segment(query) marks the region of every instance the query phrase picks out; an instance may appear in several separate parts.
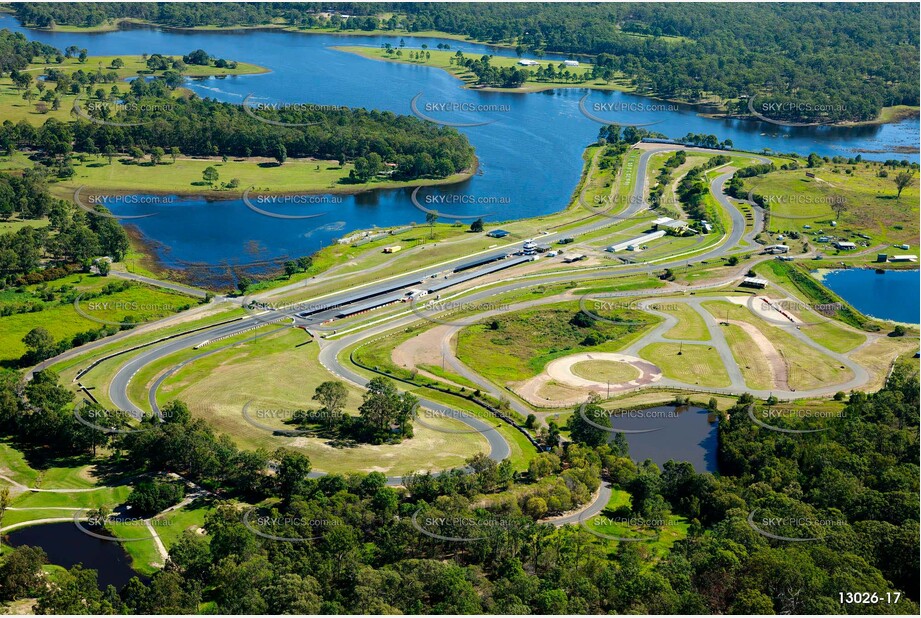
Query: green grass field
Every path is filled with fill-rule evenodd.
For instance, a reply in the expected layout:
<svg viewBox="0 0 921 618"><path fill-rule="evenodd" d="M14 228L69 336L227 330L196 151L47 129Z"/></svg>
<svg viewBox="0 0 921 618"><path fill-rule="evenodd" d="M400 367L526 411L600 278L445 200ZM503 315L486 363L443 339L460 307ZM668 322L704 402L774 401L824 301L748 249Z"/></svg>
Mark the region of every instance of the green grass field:
<svg viewBox="0 0 921 618"><path fill-rule="evenodd" d="M457 335L456 352L459 359L476 371L502 387L511 382L527 380L541 372L546 364L556 358L586 351L618 351L639 337L661 319L651 315L630 309L620 309L602 313L605 318L619 317L624 320L641 322L645 325L623 326L597 319L592 327L582 327L572 322L580 311L579 302L565 302L560 304L503 314L485 324L475 324L461 330ZM595 331L604 340L598 344L588 339Z"/></svg>
<svg viewBox="0 0 921 618"><path fill-rule="evenodd" d="M770 366L766 358L749 335L739 325L731 324L727 326L721 326L723 334L740 369L747 386L753 389L767 390L776 387L771 379Z"/></svg>
<svg viewBox="0 0 921 618"><path fill-rule="evenodd" d="M0 305L21 306L38 303L47 308L37 312L17 313L0 317L0 361L12 362L22 356L27 349L22 339L33 328L42 327L48 330L56 341L72 338L76 334L109 326L106 322L118 324L131 318L140 323L168 316L197 301L179 293L135 283L122 291L94 298L80 299L80 314L70 296L99 292L108 283L119 282L116 278L85 274L74 274L51 282L8 289L0 293Z"/></svg>
<svg viewBox="0 0 921 618"><path fill-rule="evenodd" d="M53 185L54 192L63 197L71 197L77 188L85 187L81 193L86 201L91 194L106 195L137 192L159 194L207 194L214 197L237 198L247 189L251 189L251 202L265 210L273 210L271 205L258 203L258 196L267 193L279 194L305 192L318 193L350 193L372 189L456 183L468 178L470 174L457 174L438 180L390 181L381 177L363 184L345 184L339 181L348 177L352 163L341 166L337 162L312 159L290 159L280 166L274 161L255 159L229 159L225 164L220 157L204 158L179 158L174 162L167 156L160 165L151 165L148 161L137 164L126 158L118 158L109 163L107 157L88 157L86 163L74 165L75 175L69 179ZM203 171L213 166L220 176L213 186L203 181ZM153 205L154 210L182 208L182 201L176 201ZM316 204L317 213L336 208L337 201L330 199L328 203ZM233 189L222 186L235 179L238 187Z"/></svg>
<svg viewBox="0 0 921 618"><path fill-rule="evenodd" d="M648 540L636 543L646 559L653 563L665 557L676 542L687 537L690 524L684 517L668 514L646 521L642 518L631 514L630 509L632 498L628 492L620 489L614 489L611 498L601 514L586 519L584 525L590 530L604 537L629 538L643 538ZM605 542L615 546L621 543L613 539L601 538ZM652 565L647 564L646 569Z"/></svg>
<svg viewBox="0 0 921 618"><path fill-rule="evenodd" d="M793 390L805 390L842 382L851 377L851 372L833 359L801 341L780 328L772 326L753 315L747 307L723 301L707 301L702 304L716 318L723 319L728 315L730 320L739 320L753 325L766 336L782 356L787 367L788 375L788 383Z"/></svg>
<svg viewBox="0 0 921 618"><path fill-rule="evenodd" d="M710 340L709 332L703 318L690 305L683 303L673 303L663 300L659 305L658 310L674 316L680 321L662 336L669 339L697 341L706 341Z"/></svg>
<svg viewBox="0 0 921 618"><path fill-rule="evenodd" d="M682 381L688 384L694 384L713 387L725 387L730 385L730 380L725 368L717 351L709 346L697 344L682 345L667 343L653 343L639 351L639 356L657 365L666 377Z"/></svg>
<svg viewBox="0 0 921 618"><path fill-rule="evenodd" d="M808 335L814 341L834 352L845 353L855 348L865 342L867 338L864 334L841 326L834 322L823 322L823 323L801 328L801 331Z"/></svg>
<svg viewBox="0 0 921 618"><path fill-rule="evenodd" d="M252 400L250 418L260 410L278 410L269 418L259 417L259 422L282 429L291 427L283 423L284 411L318 408L310 399L317 385L324 381L334 379L317 361L318 348L314 342L303 345L306 337L301 330L287 329L281 333L217 353L188 365L166 381L160 391L159 401L179 398L187 402L194 415L208 420L217 430L230 436L242 447L274 449L283 446L299 449L310 457L315 469L327 472L379 471L389 474L461 466L469 456L488 449L486 439L478 433L447 433L467 428L457 421L445 419L425 419L427 424L447 431L439 431L415 422L413 438L396 445L361 445L336 448L325 438L303 436L293 437L276 436L247 422L242 413L244 404ZM349 394L346 411L354 414L361 400L361 390L346 383Z"/></svg>
<svg viewBox="0 0 921 618"><path fill-rule="evenodd" d="M640 376L640 372L629 364L610 361L583 361L574 364L571 368L572 373L578 376L586 379L614 384L618 384L634 380Z"/></svg>
<svg viewBox="0 0 921 618"><path fill-rule="evenodd" d="M878 175L885 166L875 162L861 162L852 165L846 164L824 163L821 167L809 170L817 178L807 178L803 169L780 171L745 180L745 188L753 190L757 194L769 197L770 219L768 229L774 231L798 231L809 236L817 249L829 254L839 254L830 244L815 243L815 238L822 235L819 230L859 242L866 242L871 247L881 244L908 243L912 249L897 252L917 255L919 231L919 185L917 177L897 200L894 177L906 168L886 169L888 176L884 178ZM830 223L838 218L831 205L836 196L843 198L847 206L835 229ZM859 233L871 236L870 241L853 236ZM804 229L803 225L811 225L811 230ZM875 259L875 253L869 259Z"/></svg>
<svg viewBox="0 0 921 618"><path fill-rule="evenodd" d="M559 79L548 81L536 81L536 67L526 67L519 65L517 58L498 56L492 56L490 63L493 67L500 68L513 67L528 70L532 75L521 87L513 89L501 88L488 88L492 90L506 90L518 92L532 92L556 88L575 87L624 91L630 89L629 83L618 74L611 82L591 78L592 64L582 63L576 67L565 68L572 74L580 76L578 82ZM423 52L423 49L400 48L400 55L386 53L384 49L378 47L358 46L335 46L333 49L358 55L367 58L384 61L431 67L444 70L457 77L469 85L476 82L476 76L465 67L452 63L457 51L453 50L446 51L434 49L425 50L431 57L427 59L409 59L409 53ZM543 65L553 64L556 71L560 62L538 61ZM587 70L588 79L582 78Z"/></svg>

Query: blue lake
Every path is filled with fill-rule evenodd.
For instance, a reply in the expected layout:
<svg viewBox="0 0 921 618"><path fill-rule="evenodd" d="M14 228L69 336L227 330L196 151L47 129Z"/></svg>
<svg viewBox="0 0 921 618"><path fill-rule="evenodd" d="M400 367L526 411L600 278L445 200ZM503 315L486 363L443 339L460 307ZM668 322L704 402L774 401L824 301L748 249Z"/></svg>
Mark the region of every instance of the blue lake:
<svg viewBox="0 0 921 618"><path fill-rule="evenodd" d="M61 48L74 44L96 55L157 53L182 55L200 47L212 55L266 66L270 73L189 81L186 86L201 96L238 104L252 94L249 104L309 103L380 109L410 115L412 99L420 94L419 109L427 103L448 103L464 106L490 106L499 111L427 113L444 122L492 122L488 125L460 128L475 147L479 163L478 175L459 185L424 190L426 194L463 196L467 202L439 210L443 221L484 212L474 201L500 203L486 218L487 222L558 212L567 205L581 174L583 149L595 140L601 124L583 115L578 104L587 93L585 105L616 104L620 112L592 112L611 123L657 123L648 128L674 138L691 133L715 134L720 140L731 139L738 149L853 156L860 152L865 159L918 159L918 154L901 154L902 149L917 147L921 133L917 117L882 126L789 128L767 123L702 117L694 107L680 106L670 111L646 111L654 100L633 95L574 88L527 94L497 93L463 89L460 81L438 68L382 62L331 49L338 44L379 47L386 42L397 45L401 37L409 48L434 47L440 39L412 37L346 36L257 31L241 32L177 32L143 28L99 34L42 32L22 28L11 15L0 15L0 27L22 32L27 37ZM157 216L131 221L145 237L157 242L154 251L166 263L242 264L308 254L354 230L424 222L425 214L413 206L409 191L391 190L347 196L332 208L305 205L285 207L285 214L323 214L308 220L281 220L254 213L239 199L212 201L199 198L183 199L158 210ZM464 53L514 56L514 52L466 42L444 41ZM112 209L121 216L150 213L146 205L124 204Z"/></svg>
<svg viewBox="0 0 921 618"><path fill-rule="evenodd" d="M878 273L871 269L849 269L833 271L825 275L822 283L864 314L877 318L913 324L921 323L921 305L918 298L921 293L921 273L917 270L889 271Z"/></svg>

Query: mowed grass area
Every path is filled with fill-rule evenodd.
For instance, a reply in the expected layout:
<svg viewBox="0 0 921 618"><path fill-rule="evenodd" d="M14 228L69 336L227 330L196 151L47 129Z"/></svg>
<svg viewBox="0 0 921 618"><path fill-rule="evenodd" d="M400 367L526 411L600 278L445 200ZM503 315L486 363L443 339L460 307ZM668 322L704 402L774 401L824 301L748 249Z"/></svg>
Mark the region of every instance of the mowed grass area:
<svg viewBox="0 0 921 618"><path fill-rule="evenodd" d="M842 326L834 322L829 321L814 325L802 327L800 330L816 342L834 352L845 353L864 343L868 337L864 334Z"/></svg>
<svg viewBox="0 0 921 618"><path fill-rule="evenodd" d="M413 369L397 365L393 360L393 350L402 343L420 334L419 328L411 327L369 341L365 341L348 347L340 354L339 359L342 364L369 378L381 375L364 367L372 367L383 373L401 379L400 388L408 388L407 380L416 387L407 389L414 395L437 401L456 410L460 410L487 422L504 438L510 448L509 460L516 471L525 471L536 452L535 448L522 433L507 423L496 418L485 409L463 397L479 389L475 384L449 370L442 370L440 366L421 365L417 368L430 372L436 379L417 373ZM430 386L452 389L458 394L445 393ZM480 398L490 400L488 396L481 393ZM506 410L508 414L515 416L514 411ZM493 400L496 405L501 403Z"/></svg>
<svg viewBox="0 0 921 618"><path fill-rule="evenodd" d="M43 94L55 89L56 83L52 81L44 81L40 92L37 78L50 68L72 73L81 70L88 73L116 73L119 79L115 82L92 85L93 92L101 88L108 94L114 85L121 92L128 91L129 85L124 79L139 76L162 76L164 71L153 72L148 69L145 60L139 55L124 55L120 56L89 56L83 64L76 58L64 59L63 63L57 64L52 57L48 63L39 57L23 71L33 75L33 81L29 88L23 89L16 88L8 76L0 78L0 117L15 123L23 120L39 126L51 118L64 122L73 119L72 110L79 95L58 93L60 104L58 109L53 109L52 101L41 101ZM219 68L211 66L187 65L181 74L194 77L238 75L264 73L268 69L252 64L238 62L236 68ZM117 69L110 66L115 58L120 58L125 65ZM30 88L35 97L29 102L22 97ZM85 91L81 90L80 101L85 102ZM181 61L181 55L173 57ZM157 50L150 50L151 55Z"/></svg>
<svg viewBox="0 0 921 618"><path fill-rule="evenodd" d="M861 365L870 372L870 382L862 388L869 392L874 392L883 387L890 368L894 362L904 363L913 367L914 371L918 372L919 360L912 357L918 348L918 338L916 334L912 336L908 335L900 338L882 337L853 353L850 358Z"/></svg>
<svg viewBox="0 0 921 618"><path fill-rule="evenodd" d="M791 389L800 390L812 389L843 382L852 377L851 371L832 358L798 339L781 328L772 326L753 315L748 308L724 301L708 301L701 304L717 319L723 319L728 315L729 319L743 321L753 325L765 335L783 357L787 367L789 385Z"/></svg>
<svg viewBox="0 0 921 618"><path fill-rule="evenodd" d="M33 467L27 459L25 454L7 442L0 442L0 473L27 487L45 489L53 488L80 489L93 487L97 484L93 474L93 466L82 461L76 462L71 466L55 465L55 464L72 462L49 461L49 467L41 468ZM0 485L6 485L6 481L0 480Z"/></svg>
<svg viewBox="0 0 921 618"><path fill-rule="evenodd" d="M730 385L730 380L727 372L717 351L710 346L698 344L688 344L684 345L668 343L654 343L639 350L639 356L657 365L662 371L665 376L688 384L715 387L725 387Z"/></svg>
<svg viewBox="0 0 921 618"><path fill-rule="evenodd" d="M469 174L455 174L444 179L430 180L394 181L378 177L367 183L353 184L342 182L354 166L350 163L340 166L338 162L314 159L289 159L282 166L273 161L259 158L229 159L225 164L221 157L201 158L178 158L174 161L168 155L156 166L145 160L139 164L130 159L120 157L109 163L108 158L101 156L87 158L85 163L74 162L75 175L67 180L52 185L53 192L61 197L71 197L76 189L85 187L80 195L110 195L114 193L191 194L203 194L213 197L237 198L251 188L251 201L260 209L283 213L286 206L260 202L259 196L266 193L280 194L305 193L351 193L373 189L410 187L457 183L467 178ZM203 171L209 167L214 167L220 175L213 186L203 180ZM152 206L152 210L161 211L182 207L181 199L168 203L159 203ZM337 202L329 199L329 203L312 205L318 213L336 209ZM223 185L235 179L238 188L228 188ZM304 214L305 210L301 206L296 214Z"/></svg>
<svg viewBox="0 0 921 618"><path fill-rule="evenodd" d="M124 503L131 491L131 487L126 485L115 487L103 487L95 491L65 493L61 492L31 492L22 494L14 500L12 506L24 508L34 508L43 509L51 507L60 507L71 508L75 510L98 508L104 506L111 508Z"/></svg>
<svg viewBox="0 0 921 618"><path fill-rule="evenodd" d="M633 539L643 537L644 541L630 543L637 546L645 559L653 562L665 557L676 542L687 537L690 524L684 517L669 514L647 521L640 517L633 515L631 511L632 496L626 491L621 489L614 489L611 498L601 513L586 519L584 525L599 535ZM613 539L602 539L614 547L621 542Z"/></svg>
<svg viewBox="0 0 921 618"><path fill-rule="evenodd" d="M679 323L662 335L669 339L697 341L706 341L710 340L709 332L702 316L692 307L686 303L670 302L666 299L651 308L676 317Z"/></svg>
<svg viewBox="0 0 921 618"><path fill-rule="evenodd" d="M640 376L640 372L629 364L611 361L583 361L574 364L571 368L572 373L579 377L586 379L602 382L606 382L614 384L619 384L633 380Z"/></svg>
<svg viewBox="0 0 921 618"><path fill-rule="evenodd" d="M536 76L537 66L528 67L518 64L519 59L514 57L491 56L490 65L496 68L512 67L525 70L531 73L529 79L518 88L487 88L493 90L521 92L534 92L548 89L573 87L625 91L632 89L628 80L619 73L609 82L591 78L592 64L581 63L577 67L564 67L570 74L580 76L578 81L565 80L558 77L547 81L537 81ZM460 79L468 85L476 83L477 79L474 73L465 67L453 62L457 50L418 49L405 47L400 50L401 55L387 54L385 50L378 47L358 46L333 46L336 50L355 54L370 59L442 69ZM562 61L536 60L544 67L552 65L556 74L560 73L559 66ZM429 59L409 59L409 52L431 54ZM468 54L466 58L479 59L482 54ZM581 78L588 71L587 79Z"/></svg>
<svg viewBox="0 0 921 618"><path fill-rule="evenodd" d="M908 243L912 249L898 251L917 255L919 232L919 185L916 171L914 183L903 190L899 199L894 180L897 174L907 168L888 168L877 162L860 162L853 165L827 163L808 171L815 174L816 178L806 178L804 169L779 171L745 180L745 187L760 195L774 198L769 203L770 215L768 229L773 232L796 231L807 234L813 242L820 229L828 235L850 238L855 242L868 242L871 247L878 244ZM844 197L847 207L834 229L830 224L837 218L832 206L834 196ZM818 244L826 253L835 253L835 249L829 245ZM851 235L863 233L872 237L869 241ZM883 178L878 175L884 169L889 176ZM803 225L810 225L812 230L804 230Z"/></svg>
<svg viewBox="0 0 921 618"><path fill-rule="evenodd" d="M7 510L3 517L3 526L49 518L67 518L82 510L105 506L111 509L123 503L132 489L128 484L113 487L98 485L94 473L94 464L87 457L74 462L51 460L45 468L34 467L27 459L25 454L7 442L0 442L0 473L29 488L75 490L58 492L39 492L25 491L11 486L6 480L0 479L0 487L9 487L13 496L9 506L14 510ZM72 465L57 465L71 463Z"/></svg>
<svg viewBox="0 0 921 618"><path fill-rule="evenodd" d="M650 314L630 309L607 310L595 309L594 313L605 319L593 319L580 312L579 301L571 301L542 307L512 312L462 329L456 337L456 353L458 358L474 370L501 386L514 382L526 380L540 373L548 362L560 357L581 352L616 352L634 341L662 319ZM623 325L612 322L617 318L637 324Z"/></svg>
<svg viewBox="0 0 921 618"><path fill-rule="evenodd" d="M111 521L106 524L106 529L118 538L123 539L122 546L131 558L133 569L145 575L151 575L163 566L163 559L157 548L149 528L141 522L133 521L121 523ZM173 547L187 530L198 536L206 515L211 509L199 501L177 510L152 518L151 524L167 551Z"/></svg>
<svg viewBox="0 0 921 618"><path fill-rule="evenodd" d="M721 326L722 332L740 369L747 386L753 389L764 390L775 388L775 385L771 379L771 372L770 365L762 352L749 335L739 326L734 323L727 326Z"/></svg>
<svg viewBox="0 0 921 618"><path fill-rule="evenodd" d="M0 306L22 307L33 305L46 307L40 311L13 314L0 317L0 362L10 363L21 357L28 350L22 340L28 332L37 327L44 327L58 341L71 338L79 333L114 325L131 320L141 323L168 316L195 304L197 300L177 292L134 283L122 291L91 298L76 298L101 292L103 287L110 283L122 283L118 279L86 274L74 274L51 282L7 289L0 293ZM77 309L75 301L79 303L81 314Z"/></svg>
<svg viewBox="0 0 921 618"><path fill-rule="evenodd" d="M228 349L191 363L166 380L157 398L162 402L177 398L186 401L195 416L206 419L216 430L233 438L241 447L274 449L284 446L300 450L309 456L316 470L339 473L379 471L388 474L403 474L414 471L462 466L468 457L488 450L487 440L479 433L450 433L464 430L468 426L445 418L426 418L427 427L418 422L414 423L414 437L400 444L333 446L328 438L302 436L283 437L249 423L243 415L243 408L249 401L248 416L259 423L280 429L291 429L285 422L298 409L315 409L320 407L310 399L321 382L336 379L319 364L317 343L305 343L305 335L301 330L287 329L280 333ZM345 412L355 414L361 401L361 389L345 383L349 393Z"/></svg>

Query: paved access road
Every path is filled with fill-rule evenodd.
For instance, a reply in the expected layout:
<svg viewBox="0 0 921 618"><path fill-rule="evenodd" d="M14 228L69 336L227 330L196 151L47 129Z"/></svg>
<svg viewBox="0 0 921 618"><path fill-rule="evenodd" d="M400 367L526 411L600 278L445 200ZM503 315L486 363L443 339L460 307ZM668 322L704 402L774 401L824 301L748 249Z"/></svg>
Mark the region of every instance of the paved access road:
<svg viewBox="0 0 921 618"><path fill-rule="evenodd" d="M127 392L130 381L141 369L170 355L207 342L240 334L271 322L286 323L308 303L329 305L331 310L313 315L310 320L317 323L330 319L339 308L398 287L410 288L434 274L475 258L494 257L516 250L523 241L492 250L469 255L459 259L386 278L372 284L365 284L297 303L291 307L249 316L231 324L217 326L157 344L125 363L118 371L110 384L109 396L116 407L139 415L143 412L129 398ZM666 145L642 150L636 169L637 181L627 207L613 219L600 215L575 228L542 236L544 243L566 236L578 236L607 226L636 214L649 207L645 201L647 169L650 158L657 153L678 150L722 154L726 152ZM368 381L339 363L337 356L340 351L352 343L407 323L418 321L418 316L412 315L365 329L360 333L324 343L319 356L325 367L337 376L362 386ZM502 287L465 298L487 297L540 284L602 277L607 274L618 275L656 271L669 266L668 262L660 264L618 266L585 272L529 277ZM423 406L445 411L485 435L490 445L490 456L497 460L507 458L511 450L501 434L485 421L430 400L421 400ZM744 234L745 218L724 197L722 202L732 220L728 240L703 254L695 256L695 260L720 257L733 250ZM714 180L710 188L720 187L732 174L726 173ZM312 279L285 288L308 287ZM149 402L155 403L155 388L149 395ZM717 197L722 198L722 190L715 190ZM686 260L678 260L673 265L683 264Z"/></svg>

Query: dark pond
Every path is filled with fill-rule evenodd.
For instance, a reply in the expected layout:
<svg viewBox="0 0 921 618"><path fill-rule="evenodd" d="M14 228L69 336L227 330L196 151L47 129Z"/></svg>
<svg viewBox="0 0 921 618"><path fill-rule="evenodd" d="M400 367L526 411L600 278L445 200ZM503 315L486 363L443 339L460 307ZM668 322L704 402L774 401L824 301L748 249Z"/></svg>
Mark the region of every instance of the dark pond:
<svg viewBox="0 0 921 618"><path fill-rule="evenodd" d="M640 410L627 410L625 414L612 416L612 427L638 433L626 433L631 459L640 463L649 458L660 466L670 460L690 462L698 472L717 472L717 422L710 423L707 410L690 406L661 406Z"/></svg>
<svg viewBox="0 0 921 618"><path fill-rule="evenodd" d="M41 547L47 555L50 563L68 568L78 564L98 572L98 581L101 588L112 585L119 589L133 577L141 577L132 569L130 558L120 543L100 540L82 532L71 522L61 522L31 526L14 530L8 534L8 541L11 546L16 547L26 545ZM98 529L91 529L95 532L99 533Z"/></svg>

